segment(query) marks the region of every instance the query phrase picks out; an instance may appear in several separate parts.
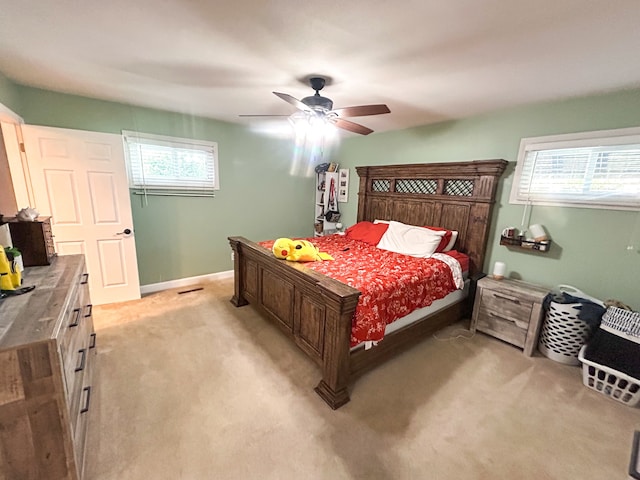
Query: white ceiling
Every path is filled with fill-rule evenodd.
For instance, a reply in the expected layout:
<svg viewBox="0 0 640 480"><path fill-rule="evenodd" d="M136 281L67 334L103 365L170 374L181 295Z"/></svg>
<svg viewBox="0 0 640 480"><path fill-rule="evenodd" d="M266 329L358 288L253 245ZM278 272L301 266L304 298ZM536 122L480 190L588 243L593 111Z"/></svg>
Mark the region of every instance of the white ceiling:
<svg viewBox="0 0 640 480"><path fill-rule="evenodd" d="M387 103L392 114L351 119L380 132L468 116L516 105L640 86L640 2L636 0L381 0L327 0L320 2L276 0L99 0L0 0L0 72L15 82L51 90L210 117L233 122L254 122L258 119L239 119L238 114L290 114L296 110L270 92L279 90L300 99L314 92L298 80L314 73L330 76L334 81L321 92L333 100L335 108L364 104Z"/></svg>

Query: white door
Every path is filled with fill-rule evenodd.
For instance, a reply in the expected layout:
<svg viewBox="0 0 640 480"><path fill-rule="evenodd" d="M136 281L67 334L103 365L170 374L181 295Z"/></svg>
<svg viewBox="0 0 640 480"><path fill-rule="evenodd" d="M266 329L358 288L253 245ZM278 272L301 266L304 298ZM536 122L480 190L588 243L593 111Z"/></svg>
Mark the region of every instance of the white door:
<svg viewBox="0 0 640 480"><path fill-rule="evenodd" d="M97 305L140 298L140 290L129 193L122 139L121 135L46 127L22 125L23 138L35 203L34 207L44 216L51 216L55 247L58 255L83 253L86 258L92 302Z"/></svg>

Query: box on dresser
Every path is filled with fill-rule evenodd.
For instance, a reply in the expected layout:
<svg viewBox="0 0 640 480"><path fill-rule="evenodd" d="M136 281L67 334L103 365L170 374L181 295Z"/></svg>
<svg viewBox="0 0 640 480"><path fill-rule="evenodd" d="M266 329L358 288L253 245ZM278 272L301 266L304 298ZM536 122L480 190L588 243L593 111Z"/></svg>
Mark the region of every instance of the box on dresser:
<svg viewBox="0 0 640 480"><path fill-rule="evenodd" d="M29 294L7 297L0 306L0 478L31 480L81 479L83 474L88 416L91 398L92 372L95 361L95 339L84 255L69 255L55 258L50 265L25 269L25 283L37 287Z"/></svg>
<svg viewBox="0 0 640 480"><path fill-rule="evenodd" d="M24 267L49 265L55 255L55 250L51 226L51 217L45 216L41 216L32 221L21 221L14 217L4 219L9 225L11 239L14 247L18 248L22 255L23 263Z"/></svg>

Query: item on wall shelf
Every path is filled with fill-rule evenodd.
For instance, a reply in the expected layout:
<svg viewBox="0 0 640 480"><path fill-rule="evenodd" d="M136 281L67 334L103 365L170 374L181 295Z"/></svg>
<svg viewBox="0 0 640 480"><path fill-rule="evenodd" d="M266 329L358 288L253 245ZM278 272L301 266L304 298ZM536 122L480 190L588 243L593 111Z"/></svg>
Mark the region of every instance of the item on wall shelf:
<svg viewBox="0 0 640 480"><path fill-rule="evenodd" d="M330 163L320 163L322 164L318 164L315 168L315 172L318 174L322 173L327 171L330 165L328 164Z"/></svg>
<svg viewBox="0 0 640 480"><path fill-rule="evenodd" d="M532 236L535 242L542 242L548 240L549 238L543 226L539 224L529 225L529 232Z"/></svg>
<svg viewBox="0 0 640 480"><path fill-rule="evenodd" d="M514 239L518 236L518 230L514 227L506 227L502 232L502 237Z"/></svg>
<svg viewBox="0 0 640 480"><path fill-rule="evenodd" d="M332 178L330 182L329 193L328 206L328 210L325 217L328 222L339 222L341 215L337 207L335 185L335 179Z"/></svg>
<svg viewBox="0 0 640 480"><path fill-rule="evenodd" d="M344 203L348 201L349 174L349 169L345 168L339 170L338 186L338 202Z"/></svg>
<svg viewBox="0 0 640 480"><path fill-rule="evenodd" d="M504 278L506 271L506 264L503 262L498 262L500 261L496 262L495 261L493 272L493 278L497 280L500 280Z"/></svg>

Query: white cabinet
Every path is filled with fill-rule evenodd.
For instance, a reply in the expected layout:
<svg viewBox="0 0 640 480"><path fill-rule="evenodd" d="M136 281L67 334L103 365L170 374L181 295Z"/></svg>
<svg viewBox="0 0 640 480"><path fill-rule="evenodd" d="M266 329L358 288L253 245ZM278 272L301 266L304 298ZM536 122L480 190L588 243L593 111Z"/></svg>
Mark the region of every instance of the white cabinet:
<svg viewBox="0 0 640 480"><path fill-rule="evenodd" d="M338 172L323 172L316 174L315 207L315 224L314 226L315 236L320 236L335 233L336 229L336 223L327 221L325 217L326 213L330 210L338 210L338 186L339 176ZM330 205L331 196L331 185L333 182L333 206Z"/></svg>

